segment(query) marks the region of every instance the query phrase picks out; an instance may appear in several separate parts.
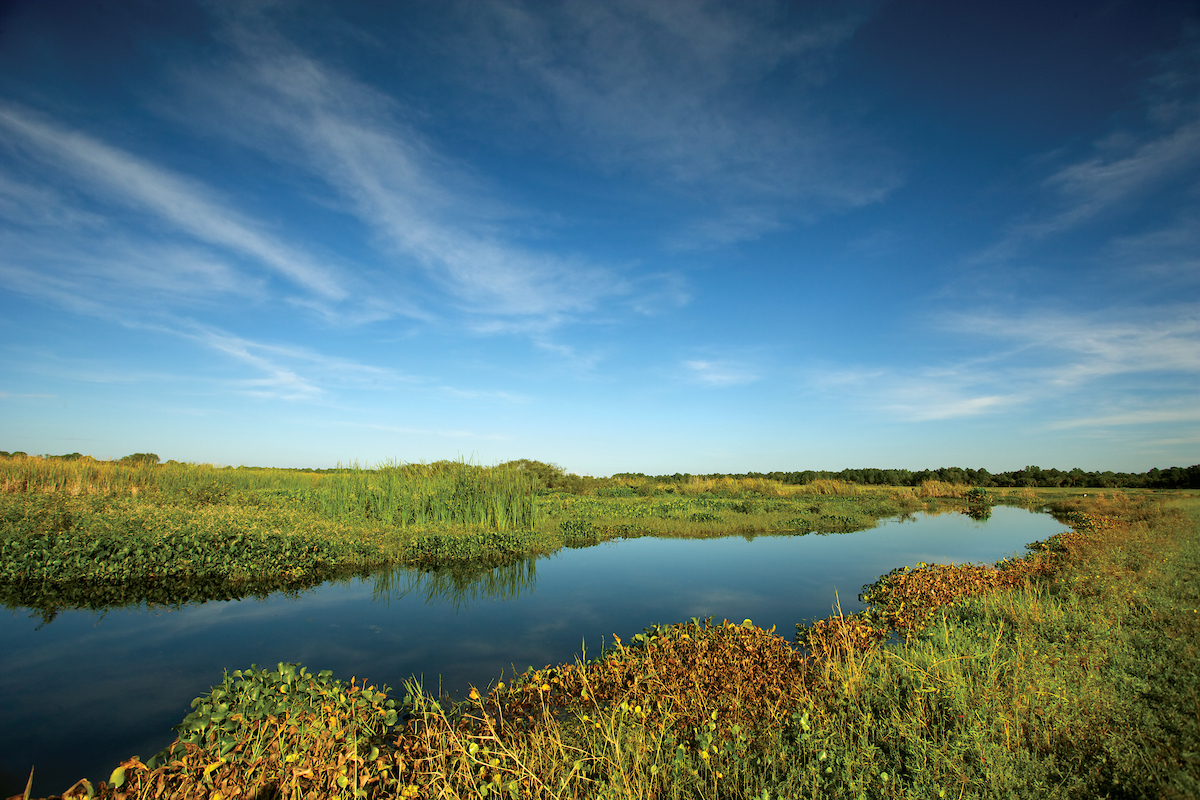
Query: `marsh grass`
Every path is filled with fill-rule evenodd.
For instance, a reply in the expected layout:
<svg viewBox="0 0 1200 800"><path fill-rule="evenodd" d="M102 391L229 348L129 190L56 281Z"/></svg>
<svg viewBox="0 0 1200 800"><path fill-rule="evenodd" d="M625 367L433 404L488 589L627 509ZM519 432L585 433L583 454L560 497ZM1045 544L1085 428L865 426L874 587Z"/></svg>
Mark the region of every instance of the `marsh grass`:
<svg viewBox="0 0 1200 800"><path fill-rule="evenodd" d="M542 530L558 531L566 543L587 544L617 537L652 536L701 538L734 534L787 533L791 534L848 532L873 527L880 519L920 509L937 509L936 505L920 503L910 496L878 492L823 494L819 492L794 492L784 497L745 496L729 497L712 496L588 497L561 495L538 498Z"/></svg>
<svg viewBox="0 0 1200 800"><path fill-rule="evenodd" d="M535 493L530 476L516 469L483 468L461 462L408 465L388 463L373 471L351 466L326 475L275 469L220 469L207 465L155 464L150 461L98 462L91 459L0 458L0 601L10 607L31 606L50 619L62 609L134 601L165 605L311 586L331 577L398 562L429 567L472 562L483 565L555 549L561 544L535 533Z"/></svg>
<svg viewBox="0 0 1200 800"><path fill-rule="evenodd" d="M786 484L774 479L762 478L732 477L728 476L711 478L692 476L683 482L661 482L651 479L615 478L612 486L597 492L602 496L614 497L675 495L687 497L744 497L749 495L765 498L787 498L805 495L858 495L872 489L836 479L818 479L806 484Z"/></svg>
<svg viewBox="0 0 1200 800"><path fill-rule="evenodd" d="M352 463L329 473L132 461L16 457L0 459L1 599L7 606L31 606L51 618L61 609L135 600L165 604L305 588L340 574L358 573L387 564L402 564L427 571L485 569L569 547L591 546L610 539L646 536L700 538L733 535L843 533L872 527L882 518L916 510L937 511L946 500L917 498L912 492L865 489L830 479L794 487L763 479L692 480L671 494L619 486L606 497L537 490L533 471L508 464L488 468L451 460L420 465L388 462L368 470Z"/></svg>
<svg viewBox="0 0 1200 800"><path fill-rule="evenodd" d="M456 460L413 465L390 461L368 470L351 463L325 475L295 470L251 468L217 468L212 465L138 462L102 462L87 458L72 460L32 457L0 458L0 491L6 494L48 494L146 497L160 503L187 505L256 504L287 505L338 520L382 523L399 527L453 524L503 530L531 528L535 522L533 478L523 470L501 467L487 468Z"/></svg>
<svg viewBox="0 0 1200 800"><path fill-rule="evenodd" d="M923 498L946 498L965 499L971 488L969 484L953 483L936 480L925 480L915 490L915 496Z"/></svg>
<svg viewBox="0 0 1200 800"><path fill-rule="evenodd" d="M456 524L481 527L499 531L530 529L536 524L535 487L533 477L524 470L505 468L483 468L461 462L440 462L430 465L416 465L387 462L370 471L355 467L322 481L315 491L318 510L326 516L378 521L398 527Z"/></svg>

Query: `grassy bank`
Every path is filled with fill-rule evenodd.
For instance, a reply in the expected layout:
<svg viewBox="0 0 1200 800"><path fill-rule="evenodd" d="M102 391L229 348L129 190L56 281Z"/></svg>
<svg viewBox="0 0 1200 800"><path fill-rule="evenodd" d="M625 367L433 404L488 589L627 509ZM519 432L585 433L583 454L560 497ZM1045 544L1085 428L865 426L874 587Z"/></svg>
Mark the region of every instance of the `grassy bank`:
<svg viewBox="0 0 1200 800"><path fill-rule="evenodd" d="M487 468L455 461L422 465L387 463L370 470L352 466L324 473L295 470L230 468L147 461L106 462L5 456L0 461L0 603L37 608L49 619L64 608L98 608L140 601L166 605L312 586L332 576L363 573L389 563L432 569L489 566L621 537L648 536L697 537L775 533L846 532L870 527L883 517L965 503L968 487L932 482L917 488L870 489L828 480L794 487L763 479L696 479L683 484L595 479L576 493L558 491L526 461Z"/></svg>
<svg viewBox="0 0 1200 800"><path fill-rule="evenodd" d="M834 617L799 632L803 648L750 624L693 622L654 628L593 658L514 675L456 705L409 685L404 703L391 705L384 688L347 685L291 667L235 673L196 705L172 751L149 763L131 760L94 792L104 797L281 796L500 797L1193 797L1200 794L1197 645L1200 628L1200 499L1108 498L1063 499L1055 510L1072 528L997 568L927 566L888 575L865 590L873 606L856 617ZM883 644L883 631L901 636L899 643ZM86 796L90 788L80 784L70 795Z"/></svg>

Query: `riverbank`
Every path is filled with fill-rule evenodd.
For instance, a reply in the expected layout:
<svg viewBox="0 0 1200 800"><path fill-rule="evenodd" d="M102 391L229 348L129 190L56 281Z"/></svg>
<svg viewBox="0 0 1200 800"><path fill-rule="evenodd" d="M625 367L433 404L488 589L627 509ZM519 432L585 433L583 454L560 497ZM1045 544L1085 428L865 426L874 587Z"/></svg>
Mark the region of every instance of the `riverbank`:
<svg viewBox="0 0 1200 800"><path fill-rule="evenodd" d="M457 462L344 469L327 475L294 470L218 469L203 465L68 461L33 458L0 458L0 604L37 609L48 620L63 610L143 603L161 606L304 589L332 578L366 573L387 564L472 570L619 538L644 536L703 537L773 533L847 532L873 527L881 519L920 510L967 507L966 487L936 484L915 488L867 489L830 480L794 487L763 480L701 480L664 487L613 481L578 494L547 490L530 470L502 466L487 468ZM1037 496L1028 493L1012 500L1033 504ZM982 515L989 506L985 499L973 507Z"/></svg>
<svg viewBox="0 0 1200 800"><path fill-rule="evenodd" d="M989 592L971 571L917 570L887 597L909 604L922 598L939 606L928 620L908 627L906 642L888 647L852 632L924 616L896 614L898 603L883 599L870 614L827 625L819 659L752 625L684 625L656 628L589 661L538 670L478 693L478 700L455 707L410 686L399 747L370 742L370 716L316 714L298 728L313 740L284 733L303 715L254 718L254 708L231 700L287 678L239 675L224 698L205 698L190 722L212 735L175 764L126 764L123 787L153 796L162 777L165 796L177 791L242 793L256 785L289 785L347 798L356 783L372 796L459 796L480 795L600 796L605 790L642 797L853 796L1168 796L1193 796L1197 728L1188 715L1197 685L1189 666L1196 661L1197 500L1173 506L1112 496L1060 506L1071 518L1074 531L989 574L1020 577L1013 585ZM250 742L278 743L257 755L256 767L244 759ZM351 699L364 690L342 687L328 696ZM309 751L327 755L319 763L305 758Z"/></svg>

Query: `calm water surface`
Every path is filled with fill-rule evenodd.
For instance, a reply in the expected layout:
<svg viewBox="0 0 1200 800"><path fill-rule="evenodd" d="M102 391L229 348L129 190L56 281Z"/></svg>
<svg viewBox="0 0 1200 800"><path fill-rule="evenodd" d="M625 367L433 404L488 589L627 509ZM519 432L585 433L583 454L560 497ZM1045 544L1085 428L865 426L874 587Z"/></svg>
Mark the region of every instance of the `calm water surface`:
<svg viewBox="0 0 1200 800"><path fill-rule="evenodd" d="M615 633L625 639L652 623L676 622L707 615L771 627L792 640L795 623L827 616L838 595L845 613L857 611L860 587L898 566L927 562L993 562L1064 529L1049 516L998 506L989 522L977 522L958 514L890 520L871 530L848 534L690 540L644 539L611 542L493 571L483 582L455 591L448 580L403 570L319 586L297 597L203 603L172 611L139 609L63 613L47 626L25 609L0 614L0 798L22 792L31 765L36 765L34 793L60 793L78 778L103 779L120 760L135 754L148 758L173 740L171 728L190 711L190 701L221 680L222 671L293 660L344 679L356 676L397 688L412 674L456 692L497 680L504 672L573 660L585 645L590 656Z"/></svg>

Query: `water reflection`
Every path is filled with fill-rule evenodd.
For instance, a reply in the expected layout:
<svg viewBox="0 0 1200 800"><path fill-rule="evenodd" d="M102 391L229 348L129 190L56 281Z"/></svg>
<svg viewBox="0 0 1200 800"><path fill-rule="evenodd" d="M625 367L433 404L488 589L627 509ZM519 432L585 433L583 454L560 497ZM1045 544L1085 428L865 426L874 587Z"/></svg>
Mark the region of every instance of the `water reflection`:
<svg viewBox="0 0 1200 800"><path fill-rule="evenodd" d="M27 609L45 626L65 612L82 611L104 611L114 609L142 609L154 613L210 602L223 602L245 599L264 600L272 596L298 597L306 591L330 581L364 576L370 573L360 570L313 574L301 579L279 577L233 582L220 578L215 579L167 577L153 580L116 583L80 581L62 584L49 583L0 584L0 604L9 610Z"/></svg>
<svg viewBox="0 0 1200 800"><path fill-rule="evenodd" d="M965 513L974 520L979 521L986 521L990 519L992 515L992 507L989 505L972 505Z"/></svg>
<svg viewBox="0 0 1200 800"><path fill-rule="evenodd" d="M10 610L27 609L45 626L63 613L77 611L103 611L117 608L142 609L152 613L175 610L204 603L275 597L298 598L314 588L331 583L343 584L354 579L369 578L375 583L374 599L387 603L410 596L424 597L426 603L444 603L460 612L483 600L510 600L532 593L537 580L536 558L519 558L497 565L435 569L394 566L375 572L360 570L308 574L301 578L268 577L251 581L230 582L226 580L167 577L154 580L113 584L79 581L68 583L0 584L0 605ZM942 506L907 514L881 524L905 523L947 515L963 515L979 523L991 519L994 507L985 503ZM740 535L748 543L763 537L844 535L842 531L747 533ZM568 543L569 550L595 547L597 539ZM1043 508L1028 508L1029 513L1041 513Z"/></svg>
<svg viewBox="0 0 1200 800"><path fill-rule="evenodd" d="M423 598L426 604L436 603L448 605L458 612L466 611L480 601L508 601L533 592L537 578L536 558L518 559L506 564L482 569L457 568L425 571L398 566L375 573L372 577L374 584L372 600L390 605L410 596Z"/></svg>

